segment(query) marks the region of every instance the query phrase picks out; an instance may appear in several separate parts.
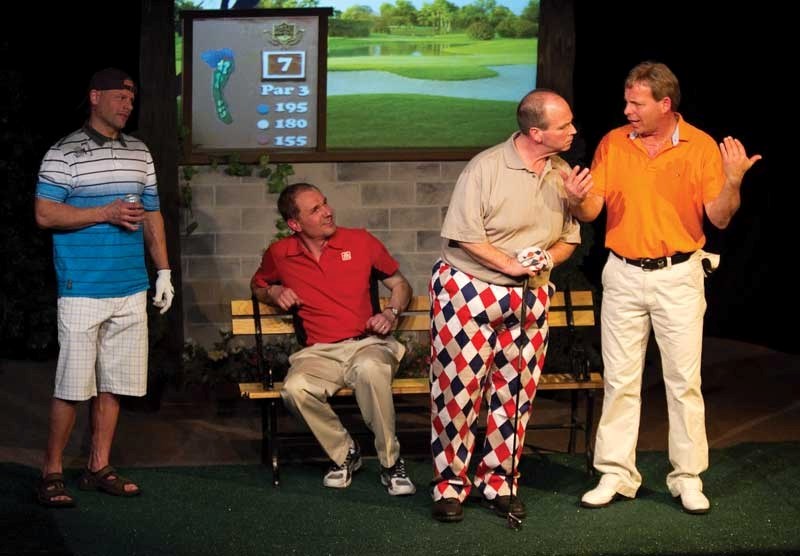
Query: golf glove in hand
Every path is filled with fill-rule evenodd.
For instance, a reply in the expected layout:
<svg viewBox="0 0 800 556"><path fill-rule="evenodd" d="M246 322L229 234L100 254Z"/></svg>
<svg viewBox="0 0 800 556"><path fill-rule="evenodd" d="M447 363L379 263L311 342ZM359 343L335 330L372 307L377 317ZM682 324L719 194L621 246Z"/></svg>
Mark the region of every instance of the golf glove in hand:
<svg viewBox="0 0 800 556"><path fill-rule="evenodd" d="M548 270L552 268L553 266L552 256L548 251L537 246L521 249L517 254L518 261L525 267L535 271Z"/></svg>
<svg viewBox="0 0 800 556"><path fill-rule="evenodd" d="M171 270L167 269L157 271L157 278L155 284L155 294L153 298L153 305L157 307L161 308L160 314L164 314L171 306L174 295L174 289L171 283Z"/></svg>

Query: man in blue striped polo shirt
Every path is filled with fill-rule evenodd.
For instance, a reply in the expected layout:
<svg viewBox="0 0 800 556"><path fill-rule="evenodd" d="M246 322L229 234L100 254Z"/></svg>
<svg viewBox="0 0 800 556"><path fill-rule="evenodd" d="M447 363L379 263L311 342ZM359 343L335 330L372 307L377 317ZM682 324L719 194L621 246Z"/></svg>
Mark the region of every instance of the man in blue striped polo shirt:
<svg viewBox="0 0 800 556"><path fill-rule="evenodd" d="M145 245L158 271L153 302L163 313L169 309L173 296L163 220L160 212L155 172L151 155L145 143L121 132L132 112L136 89L132 78L116 68L107 68L92 75L88 93L90 116L84 126L53 145L42 160L36 191L35 214L38 226L53 230L54 261L58 284L58 335L60 350L50 414L49 438L36 498L47 507L73 507L74 500L65 487L63 475L63 452L75 423L77 403L91 398L91 447L86 469L78 484L82 490L100 490L118 496L138 496L139 486L119 475L108 462L118 416L120 395L142 396L146 393L147 357L147 328L146 299L149 281L145 265Z"/></svg>

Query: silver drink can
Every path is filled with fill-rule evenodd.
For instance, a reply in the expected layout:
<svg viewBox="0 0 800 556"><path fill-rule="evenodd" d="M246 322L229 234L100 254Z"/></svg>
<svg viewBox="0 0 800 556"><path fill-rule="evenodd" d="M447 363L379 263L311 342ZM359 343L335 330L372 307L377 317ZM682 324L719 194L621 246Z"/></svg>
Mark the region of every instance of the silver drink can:
<svg viewBox="0 0 800 556"><path fill-rule="evenodd" d="M123 196L123 201L127 203L141 203L141 198L139 194L134 193L130 193ZM135 229L138 230L139 228L139 223L135 224Z"/></svg>

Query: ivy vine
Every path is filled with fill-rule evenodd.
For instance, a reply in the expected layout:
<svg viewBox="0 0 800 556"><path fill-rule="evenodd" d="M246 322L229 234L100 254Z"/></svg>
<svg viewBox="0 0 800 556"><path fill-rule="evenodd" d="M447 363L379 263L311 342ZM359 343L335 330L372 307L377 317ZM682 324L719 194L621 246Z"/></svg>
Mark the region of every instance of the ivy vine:
<svg viewBox="0 0 800 556"><path fill-rule="evenodd" d="M270 163L269 155L264 154L259 158L258 167L258 176L265 179L266 190L271 194L279 194L288 184L289 177L294 174L293 165L286 163ZM186 236L191 235L198 226L193 210L193 199L191 183L193 176L199 171L193 166L183 166L181 175L180 192L180 198L181 208L186 211L188 222L184 231ZM242 163L238 153L232 153L222 158L225 165L224 173L233 176L251 176L254 170L253 166ZM291 232L283 218L279 217L275 222L276 232L273 237L273 241L289 236ZM218 171L220 159L212 157L210 167L212 171Z"/></svg>

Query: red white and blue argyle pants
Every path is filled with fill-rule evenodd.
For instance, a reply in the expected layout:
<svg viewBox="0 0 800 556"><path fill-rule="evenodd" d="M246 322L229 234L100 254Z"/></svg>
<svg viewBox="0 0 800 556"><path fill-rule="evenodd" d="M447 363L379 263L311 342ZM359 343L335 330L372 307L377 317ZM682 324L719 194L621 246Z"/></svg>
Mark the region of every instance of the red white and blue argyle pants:
<svg viewBox="0 0 800 556"><path fill-rule="evenodd" d="M512 451L516 434L515 491L525 432L538 380L543 367L548 339L547 314L554 289L552 283L528 290L522 366L518 365L522 287L498 286L474 278L439 260L434 266L429 288L431 303L431 441L434 472L432 499L455 498L465 502L472 488L467 473L476 438L477 420L483 398L488 402L485 441L473 484L487 498L511 494ZM516 396L520 387L518 427L514 432Z"/></svg>

